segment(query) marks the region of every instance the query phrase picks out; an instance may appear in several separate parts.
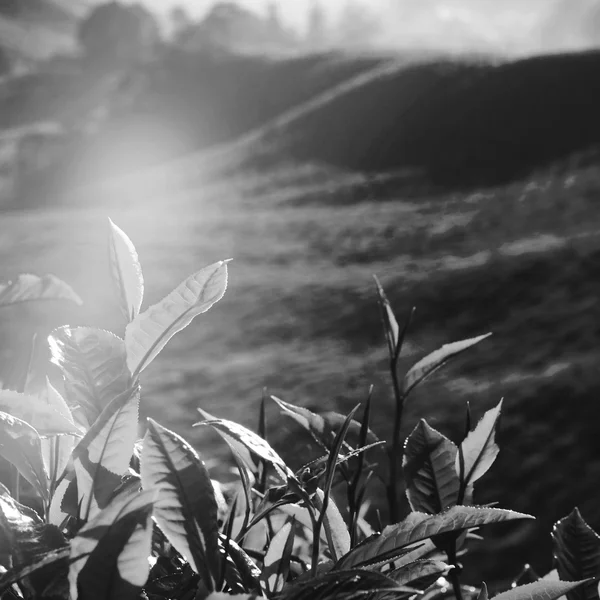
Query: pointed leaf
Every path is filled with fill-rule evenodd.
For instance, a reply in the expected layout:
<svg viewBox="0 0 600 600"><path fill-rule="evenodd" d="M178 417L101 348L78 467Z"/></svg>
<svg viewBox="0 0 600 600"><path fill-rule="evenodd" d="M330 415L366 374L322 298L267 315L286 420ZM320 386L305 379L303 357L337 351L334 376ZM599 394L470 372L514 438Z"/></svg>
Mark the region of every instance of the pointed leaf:
<svg viewBox="0 0 600 600"><path fill-rule="evenodd" d="M144 280L136 249L129 237L109 218L109 257L112 279L118 297L120 301L120 306L128 322L138 315L142 304L144 289Z"/></svg>
<svg viewBox="0 0 600 600"><path fill-rule="evenodd" d="M73 302L78 305L83 304L80 298L69 285L53 275L49 274L41 277L33 274L20 274L14 282L9 282L6 284L0 284L0 307L12 305L26 302L48 300L64 300Z"/></svg>
<svg viewBox="0 0 600 600"><path fill-rule="evenodd" d="M151 516L154 496L154 491L124 493L114 498L110 505L100 512L80 530L71 543L71 556L72 562L69 573L69 581L72 599L88 600L108 600L113 598L137 600L141 589L146 582L150 568L148 558L151 552L152 530Z"/></svg>
<svg viewBox="0 0 600 600"><path fill-rule="evenodd" d="M30 425L22 420L0 411L0 455L16 467L20 474L33 486L45 503L48 499L48 489L47 474L44 467L41 449L41 442L38 432Z"/></svg>
<svg viewBox="0 0 600 600"><path fill-rule="evenodd" d="M391 579L380 573L362 570L345 570L325 573L317 577L304 580L300 583L296 582L286 587L279 597L282 600L327 600L331 599L356 600L363 599L378 592L395 593L405 592L414 593L413 589L398 585Z"/></svg>
<svg viewBox="0 0 600 600"><path fill-rule="evenodd" d="M382 315L389 352L392 358L396 357L400 338L400 331L399 326L389 301L382 286L377 277L374 277L379 298L380 306L382 310Z"/></svg>
<svg viewBox="0 0 600 600"><path fill-rule="evenodd" d="M251 452L260 458L266 461L276 469L284 479L295 479L295 475L287 466L283 460L270 445L256 434L238 423L224 419L212 419L214 420L204 421L194 424L194 426L211 426L227 441L229 437L236 442L242 444Z"/></svg>
<svg viewBox="0 0 600 600"><path fill-rule="evenodd" d="M216 584L220 579L220 562L218 544L218 509L212 482L204 464L192 447L182 438L150 419L144 440L141 462L141 474L143 488L157 490L158 494L154 511L154 516L160 528L170 542L201 577L209 591L215 589Z"/></svg>
<svg viewBox="0 0 600 600"><path fill-rule="evenodd" d="M131 372L136 376L156 357L171 338L178 332L187 327L195 317L207 311L224 296L227 285L227 261L220 261L199 271L187 279L161 301L137 316L126 328L125 341L127 349L127 362Z"/></svg>
<svg viewBox="0 0 600 600"><path fill-rule="evenodd" d="M296 406L285 402L274 396L271 396L272 400L276 402L283 411L312 435L316 442L322 446L327 451L331 450L336 434L342 426L346 417L338 413L332 412L317 414L303 407ZM350 432L357 434L360 432L361 424L355 421L352 421ZM369 430L367 435L368 443L376 443L378 439L373 432Z"/></svg>
<svg viewBox="0 0 600 600"><path fill-rule="evenodd" d="M367 539L352 550L337 563L336 568L362 567L374 562L392 561L396 553L411 545L445 533L456 532L489 524L520 519L527 519L534 518L528 515L507 510L466 506L454 506L440 514L432 515L415 512L410 513L405 520L397 524L386 527L382 533Z"/></svg>
<svg viewBox="0 0 600 600"><path fill-rule="evenodd" d="M444 562L433 560L419 560L388 572L388 576L400 585L407 585L421 589L425 589L435 582L440 576L445 576L452 567Z"/></svg>
<svg viewBox="0 0 600 600"><path fill-rule="evenodd" d="M139 387L132 392L127 392L116 398L106 407L73 451L73 458L77 479L78 496L82 509L81 516L85 521L94 516L97 511L106 507L111 497L121 482L121 478L127 473L137 436L138 422Z"/></svg>
<svg viewBox="0 0 600 600"><path fill-rule="evenodd" d="M477 598L477 600L488 600L489 597L488 592L487 586L485 582L482 582L481 588Z"/></svg>
<svg viewBox="0 0 600 600"><path fill-rule="evenodd" d="M259 475L259 463L255 460L253 455L249 450L246 445L238 441L231 436L227 436L220 432L219 433L220 437L226 441L235 456L241 460L252 480ZM214 421L219 419L206 411L198 407L198 411L205 421ZM197 426L198 424L193 425Z"/></svg>
<svg viewBox="0 0 600 600"><path fill-rule="evenodd" d="M556 600L562 596L568 594L581 586L591 582L587 579L582 581L569 582L557 581L548 581L540 580L536 582L512 588L495 596L492 600Z"/></svg>
<svg viewBox="0 0 600 600"><path fill-rule="evenodd" d="M481 336L444 345L440 348L419 361L407 372L404 378L402 386L402 392L405 397L420 383L452 358L457 356L473 346L477 344L491 335L490 333Z"/></svg>
<svg viewBox="0 0 600 600"><path fill-rule="evenodd" d="M42 591L51 586L60 586L60 581L66 577L66 563L64 552L67 543L63 535L56 527L43 523L35 511L15 501L4 487L0 485L0 565L9 569L0 579L0 594L13 583L23 580L23 585L33 597L42 597ZM41 556L53 556L52 567L48 567L49 562L39 562Z"/></svg>
<svg viewBox="0 0 600 600"><path fill-rule="evenodd" d="M348 528L338 508L332 498L329 498L323 522L325 528L327 541L330 547L331 554L334 561L343 556L350 551L350 537ZM321 510L323 505L324 497L323 491L318 488L315 494L315 505L317 509Z"/></svg>
<svg viewBox="0 0 600 600"><path fill-rule="evenodd" d="M41 440L42 455L49 478L52 491L57 481L69 463L73 449L75 445L75 437L71 435L63 435L63 436L46 439ZM71 412L66 402L55 388L51 384L47 378L46 386L46 390L40 394L40 399L56 411L74 427L81 432L76 436L79 437L85 433L75 423Z"/></svg>
<svg viewBox="0 0 600 600"><path fill-rule="evenodd" d="M495 440L496 427L501 413L502 400L498 405L486 412L474 430L469 433L461 445L464 464L462 468L464 473L463 488L466 489L486 473L497 457L499 448ZM455 465L456 473L460 475L461 471L460 458L457 454Z"/></svg>
<svg viewBox="0 0 600 600"><path fill-rule="evenodd" d="M412 510L433 514L438 513L456 504L459 492L460 482L454 466L458 449L453 442L431 427L422 419L407 439L403 460L403 467L407 488L407 494Z"/></svg>
<svg viewBox="0 0 600 600"><path fill-rule="evenodd" d="M273 594L279 592L283 587L289 571L289 563L293 546L294 535L293 524L293 520L284 524L277 532L271 541L264 558L263 565L262 578L266 585L269 594Z"/></svg>
<svg viewBox="0 0 600 600"><path fill-rule="evenodd" d="M600 537L585 521L576 507L568 516L558 521L555 525L552 532L555 560L560 579L564 581L577 581L589 578L600 578ZM568 600L598 600L599 596L597 583L592 583L575 589L567 593Z"/></svg>
<svg viewBox="0 0 600 600"><path fill-rule="evenodd" d="M33 396L9 390L0 390L0 410L18 418L35 428L40 436L45 437L59 435L80 435L80 431L73 421L62 414L51 404L38 396Z"/></svg>
<svg viewBox="0 0 600 600"><path fill-rule="evenodd" d="M126 362L126 353L124 341L108 331L83 327L73 328L63 327L53 331L48 339L52 355L52 362L61 368L64 377L66 400L71 408L81 406L86 414L87 421L91 424L112 400L131 387L131 377Z"/></svg>

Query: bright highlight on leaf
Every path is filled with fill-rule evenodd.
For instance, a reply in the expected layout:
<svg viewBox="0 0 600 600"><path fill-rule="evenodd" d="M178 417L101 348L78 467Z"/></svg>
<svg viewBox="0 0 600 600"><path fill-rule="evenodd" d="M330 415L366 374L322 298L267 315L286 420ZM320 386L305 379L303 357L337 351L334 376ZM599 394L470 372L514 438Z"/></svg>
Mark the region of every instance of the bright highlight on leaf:
<svg viewBox="0 0 600 600"><path fill-rule="evenodd" d="M134 318L127 326L125 336L128 366L134 378L146 368L176 333L187 327L195 317L207 311L224 296L227 285L227 261L220 261L201 270L189 277L162 300Z"/></svg>
<svg viewBox="0 0 600 600"><path fill-rule="evenodd" d="M87 520L95 515L98 510L106 507L122 478L127 472L137 436L138 420L139 389L125 392L113 400L100 415L73 451L73 458L77 480L77 485L82 518Z"/></svg>
<svg viewBox="0 0 600 600"><path fill-rule="evenodd" d="M109 259L112 278L120 302L120 306L128 322L132 321L139 313L142 304L144 292L144 280L136 249L128 236L109 218Z"/></svg>
<svg viewBox="0 0 600 600"><path fill-rule="evenodd" d="M0 411L8 413L28 423L37 430L38 434L42 437L62 435L81 435L80 429L67 416L62 414L55 407L38 396L29 395L7 390L0 390Z"/></svg>

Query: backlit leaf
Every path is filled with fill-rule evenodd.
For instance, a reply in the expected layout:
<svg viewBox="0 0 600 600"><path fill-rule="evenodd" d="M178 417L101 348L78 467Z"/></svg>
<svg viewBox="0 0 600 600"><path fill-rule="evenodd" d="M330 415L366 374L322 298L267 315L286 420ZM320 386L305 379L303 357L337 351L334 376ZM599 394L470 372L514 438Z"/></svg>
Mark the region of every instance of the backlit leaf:
<svg viewBox="0 0 600 600"><path fill-rule="evenodd" d="M120 395L131 386L131 376L127 367L125 344L122 339L107 331L84 327L71 328L63 327L53 331L48 339L52 356L52 362L61 368L63 374L65 387L65 399L71 408L81 406L85 413L88 423L91 424L113 399Z"/></svg>
<svg viewBox="0 0 600 600"><path fill-rule="evenodd" d="M121 482L121 478L127 473L138 432L138 419L139 387L131 392L127 392L116 398L106 407L73 451L73 458L77 480L78 495L81 506L81 516L86 520L94 516L97 511L106 507L113 493Z"/></svg>
<svg viewBox="0 0 600 600"><path fill-rule="evenodd" d="M224 296L227 285L227 261L220 261L199 271L188 278L162 300L134 318L127 326L125 336L127 352L127 363L134 377L147 367L174 335L189 325L195 317L207 311Z"/></svg>
<svg viewBox="0 0 600 600"><path fill-rule="evenodd" d="M37 396L24 394L9 390L0 390L0 410L20 419L34 427L40 436L45 437L60 435L80 435L80 429L75 426L74 422L65 415L61 414L54 405Z"/></svg>
<svg viewBox="0 0 600 600"><path fill-rule="evenodd" d="M0 411L0 455L16 467L19 472L34 488L44 501L48 501L48 487L47 474L44 467L41 449L41 442L38 432L30 425L22 420Z"/></svg>
<svg viewBox="0 0 600 600"><path fill-rule="evenodd" d="M295 479L295 476L275 450L263 439L256 434L240 424L224 419L214 419L212 420L204 421L194 424L194 426L204 425L213 427L226 441L230 438L236 442L244 445L249 451L271 464L280 474L285 479Z"/></svg>
<svg viewBox="0 0 600 600"><path fill-rule="evenodd" d="M289 565L294 538L293 521L290 521L282 526L274 536L270 543L264 558L263 565L262 578L266 582L267 590L270 594L279 592L281 590L289 572Z"/></svg>
<svg viewBox="0 0 600 600"><path fill-rule="evenodd" d="M0 307L12 305L27 302L38 301L61 300L71 301L78 305L83 304L80 298L69 285L53 275L48 274L41 277L33 274L21 274L13 282L9 282L5 284L0 284Z"/></svg>
<svg viewBox="0 0 600 600"><path fill-rule="evenodd" d="M600 537L585 521L576 507L568 516L558 521L555 525L552 533L554 554L557 570L561 580L566 581L577 581L589 578L600 578ZM599 600L597 581L577 588L567 593L568 600Z"/></svg>
<svg viewBox="0 0 600 600"><path fill-rule="evenodd" d="M220 562L218 546L218 509L212 482L204 464L196 452L184 439L150 419L144 440L141 461L141 474L143 488L158 491L154 512L154 516L159 526L169 541L202 578L204 583L209 590L214 590L220 576Z"/></svg>
<svg viewBox="0 0 600 600"><path fill-rule="evenodd" d="M350 551L350 537L348 528L337 506L333 500L333 498L329 498L323 523L333 560L335 561ZM317 509L321 510L323 505L323 492L319 487L315 494L315 504Z"/></svg>
<svg viewBox="0 0 600 600"><path fill-rule="evenodd" d="M120 306L128 322L138 315L141 307L144 291L144 280L136 249L128 236L109 218L109 257L112 279L120 302Z"/></svg>
<svg viewBox="0 0 600 600"><path fill-rule="evenodd" d="M0 579L0 591L12 582L21 581L34 597L43 597L42 592L50 586L60 587L66 576L66 557L64 553L67 543L60 529L43 522L36 512L13 499L4 486L0 486L0 565L9 569ZM40 561L40 557L53 557L48 561Z"/></svg>
<svg viewBox="0 0 600 600"><path fill-rule="evenodd" d="M397 553L402 551L408 546L445 533L456 532L489 524L515 520L534 518L528 515L507 510L467 506L453 506L442 513L434 515L416 512L412 512L400 523L388 526L381 533L369 538L354 548L336 564L336 568L362 567L374 563L392 560Z"/></svg>
<svg viewBox="0 0 600 600"><path fill-rule="evenodd" d="M96 514L94 518L81 528L71 543L71 558L72 562L69 572L69 581L72 600L109 600L114 598L137 600L141 589L146 582L150 568L148 558L151 552L152 530L151 514L155 495L154 491L134 492L129 491L115 497L109 506Z"/></svg>
<svg viewBox="0 0 600 600"><path fill-rule="evenodd" d="M416 363L405 375L402 386L402 392L405 397L420 383L452 358L457 356L473 346L477 344L491 335L489 332L488 334L465 340L443 345L441 348L428 355Z"/></svg>
<svg viewBox="0 0 600 600"><path fill-rule="evenodd" d="M567 582L559 581L548 581L542 580L516 587L495 596L492 600L556 600L562 596L568 594L583 585L591 581L587 579L582 581Z"/></svg>
<svg viewBox="0 0 600 600"><path fill-rule="evenodd" d="M461 445L464 464L463 469L464 475L463 486L465 490L486 473L497 457L499 448L495 440L496 427L501 413L502 400L498 405L486 412L474 430L469 433ZM460 456L456 455L455 468L457 474L461 474Z"/></svg>
<svg viewBox="0 0 600 600"><path fill-rule="evenodd" d="M438 513L456 504L459 492L460 481L455 470L455 461L457 453L457 447L453 442L431 427L422 419L407 439L403 459L403 467L407 488L407 495L412 510L433 514Z"/></svg>

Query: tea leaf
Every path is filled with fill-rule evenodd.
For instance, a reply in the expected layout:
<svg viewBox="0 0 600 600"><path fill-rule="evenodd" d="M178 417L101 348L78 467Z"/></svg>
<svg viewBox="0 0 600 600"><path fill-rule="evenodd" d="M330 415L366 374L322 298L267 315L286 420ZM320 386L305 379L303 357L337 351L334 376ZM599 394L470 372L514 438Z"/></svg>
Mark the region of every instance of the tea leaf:
<svg viewBox="0 0 600 600"><path fill-rule="evenodd" d="M372 563L391 561L408 546L445 533L456 532L489 524L513 520L534 518L528 515L507 510L467 506L453 506L442 513L434 515L416 512L410 513L405 520L397 524L388 526L381 533L369 538L357 546L347 554L336 564L336 568L365 567Z"/></svg>
<svg viewBox="0 0 600 600"><path fill-rule="evenodd" d="M0 597L6 588L17 582L22 582L21 587L28 590L28 594L34 597L44 597L43 591L50 586L60 586L66 575L66 562L65 549L68 555L67 543L60 530L52 525L45 524L35 511L19 503L11 497L7 490L0 483L0 566L10 569L0 579ZM48 560L40 560L41 556Z"/></svg>
<svg viewBox="0 0 600 600"><path fill-rule="evenodd" d="M271 396L272 400L276 402L285 413L310 433L314 440L325 450L330 451L337 432L342 427L346 417L343 415L330 411L325 413L317 414L303 407L296 406L285 402L274 396ZM353 420L350 426L350 432L358 436L361 428L361 424ZM369 428L367 438L369 443L375 443L379 441L376 435Z"/></svg>
<svg viewBox="0 0 600 600"><path fill-rule="evenodd" d="M5 284L0 284L0 307L3 307L26 302L39 301L64 300L73 302L78 305L83 305L82 300L68 284L53 275L48 274L41 277L33 274L20 274L14 282L9 282Z"/></svg>
<svg viewBox="0 0 600 600"><path fill-rule="evenodd" d="M72 599L109 600L113 598L137 600L140 591L147 580L150 568L148 559L151 551L152 527L151 517L154 495L153 491L121 493L81 529L71 543L71 556L72 562L69 572L69 582Z"/></svg>
<svg viewBox="0 0 600 600"><path fill-rule="evenodd" d="M122 339L107 331L83 327L73 328L63 327L53 331L48 339L52 356L51 361L61 368L64 379L66 400L71 408L81 406L85 413L88 423L91 424L113 399L131 387L131 376L127 367L125 345Z"/></svg>
<svg viewBox="0 0 600 600"><path fill-rule="evenodd" d="M220 261L199 271L188 278L162 300L134 318L127 326L125 336L127 352L127 365L135 378L155 358L174 335L189 325L195 317L207 311L224 296L227 285L227 261Z"/></svg>
<svg viewBox="0 0 600 600"><path fill-rule="evenodd" d="M402 386L402 392L405 397L419 384L436 371L452 358L457 356L478 343L489 337L492 333L488 333L477 337L444 345L439 349L428 355L416 363L405 375Z"/></svg>
<svg viewBox="0 0 600 600"><path fill-rule="evenodd" d="M403 460L403 467L407 488L407 495L412 510L433 514L438 513L456 504L459 492L460 482L455 469L455 461L457 453L457 447L453 442L431 427L422 419L407 439Z"/></svg>
<svg viewBox="0 0 600 600"><path fill-rule="evenodd" d="M395 360L399 351L400 331L398 323L390 303L381 284L376 276L374 276L379 299L379 303L382 311L382 318L384 325L384 329L388 346L389 353L392 360Z"/></svg>
<svg viewBox="0 0 600 600"><path fill-rule="evenodd" d="M397 583L401 585L410 585L419 589L425 589L435 582L440 576L445 576L452 567L444 562L433 560L419 560L392 570L386 574Z"/></svg>
<svg viewBox="0 0 600 600"><path fill-rule="evenodd" d="M488 592L487 586L485 582L482 582L481 587L481 588L477 597L477 600L488 600L489 597Z"/></svg>
<svg viewBox="0 0 600 600"><path fill-rule="evenodd" d="M194 424L194 426L211 426L227 441L230 439L245 446L252 453L271 464L279 473L283 479L296 479L294 473L289 469L284 461L270 445L256 434L243 426L237 423L224 419L214 419L212 420L204 421Z"/></svg>
<svg viewBox="0 0 600 600"><path fill-rule="evenodd" d="M486 473L497 457L499 448L495 441L496 426L501 413L502 401L496 407L486 412L474 430L469 433L461 445L464 463L462 468L464 473L462 484L463 490L467 490L476 481ZM456 455L455 468L457 475L461 473L460 457Z"/></svg>
<svg viewBox="0 0 600 600"><path fill-rule="evenodd" d="M137 437L138 421L139 387L134 390L126 392L117 397L105 408L73 451L73 458L77 479L78 495L82 510L81 516L86 521L99 510L106 507L112 495L127 472Z"/></svg>
<svg viewBox="0 0 600 600"><path fill-rule="evenodd" d="M590 578L580 581L569 582L557 581L549 581L539 580L539 581L515 587L507 591L494 596L493 600L555 600L590 582Z"/></svg>
<svg viewBox="0 0 600 600"><path fill-rule="evenodd" d="M280 596L280 600L331 600L335 599L346 600L361 600L377 592L398 593L403 592L414 593L419 591L398 584L391 579L380 573L362 570L345 570L325 573L317 577L305 580L300 583L294 583L286 587Z"/></svg>
<svg viewBox="0 0 600 600"><path fill-rule="evenodd" d="M61 412L53 405L38 396L24 394L9 390L0 390L0 410L18 418L32 426L38 433L42 437L61 435L81 435L79 428L75 426L74 422Z"/></svg>
<svg viewBox="0 0 600 600"><path fill-rule="evenodd" d="M568 516L558 521L554 526L552 534L556 567L561 580L574 581L600 577L600 537L585 521L576 507ZM599 596L597 583L590 583L567 592L567 600L598 600Z"/></svg>
<svg viewBox="0 0 600 600"><path fill-rule="evenodd" d="M75 443L75 438L71 435L65 435L47 439L42 439L41 444L43 460L49 477L51 491L53 490L58 479L68 465ZM81 429L75 425L71 411L63 398L47 379L45 392L40 394L41 400L56 411L74 427L78 430ZM79 433L77 437L83 434Z"/></svg>
<svg viewBox="0 0 600 600"><path fill-rule="evenodd" d="M44 502L47 502L49 494L47 476L44 466L41 449L41 441L38 433L31 425L20 419L0 411L0 455L16 467L20 474L32 485Z"/></svg>
<svg viewBox="0 0 600 600"><path fill-rule="evenodd" d="M272 594L281 591L289 573L289 565L294 539L294 521L292 520L281 527L272 539L264 558L263 565L262 579L266 583L267 593Z"/></svg>
<svg viewBox="0 0 600 600"><path fill-rule="evenodd" d="M334 502L332 498L329 498L323 523L326 533L326 538L328 542L332 558L335 562L340 557L344 556L351 548L348 528L337 506ZM315 494L315 505L317 509L322 510L324 498L323 490L318 488Z"/></svg>
<svg viewBox="0 0 600 600"><path fill-rule="evenodd" d="M222 432L218 432L221 438L225 440L235 456L241 460L252 480L253 480L258 476L259 466L258 462L254 460L253 456L246 445L235 439L231 436L225 436ZM218 418L212 415L203 409L197 408L198 411L206 422L219 420ZM200 424L198 423L193 426L197 426Z"/></svg>
<svg viewBox="0 0 600 600"><path fill-rule="evenodd" d="M204 464L191 446L179 436L150 419L144 440L141 462L142 486L146 489L159 490L154 510L154 516L162 531L170 542L201 577L209 591L214 590L216 584L220 579L220 564L218 544L218 509L212 482Z"/></svg>
<svg viewBox="0 0 600 600"><path fill-rule="evenodd" d="M144 289L144 283L142 271L136 250L129 237L109 218L109 257L111 272L117 295L120 300L120 306L128 322L132 321L139 313L143 299Z"/></svg>

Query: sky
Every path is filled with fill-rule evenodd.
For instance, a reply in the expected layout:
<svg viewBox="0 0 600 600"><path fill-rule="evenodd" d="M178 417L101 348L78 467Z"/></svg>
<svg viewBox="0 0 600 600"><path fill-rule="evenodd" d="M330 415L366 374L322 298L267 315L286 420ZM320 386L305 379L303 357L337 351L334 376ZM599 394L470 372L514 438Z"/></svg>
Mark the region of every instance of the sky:
<svg viewBox="0 0 600 600"><path fill-rule="evenodd" d="M278 0L281 15L284 22L298 30L303 30L310 7L316 1L327 11L332 21L348 1L360 2L380 17L383 28L381 44L386 46L409 47L422 46L453 50L495 50L503 53L526 54L544 51L578 49L589 44L589 40L582 40L581 31L585 10L594 5L600 8L600 0ZM140 0L155 12L166 14L174 5L184 6L191 15L200 17L214 4L215 0ZM268 0L234 0L258 12L264 11ZM544 38L540 32L550 15L553 20L553 30L544 29Z"/></svg>

